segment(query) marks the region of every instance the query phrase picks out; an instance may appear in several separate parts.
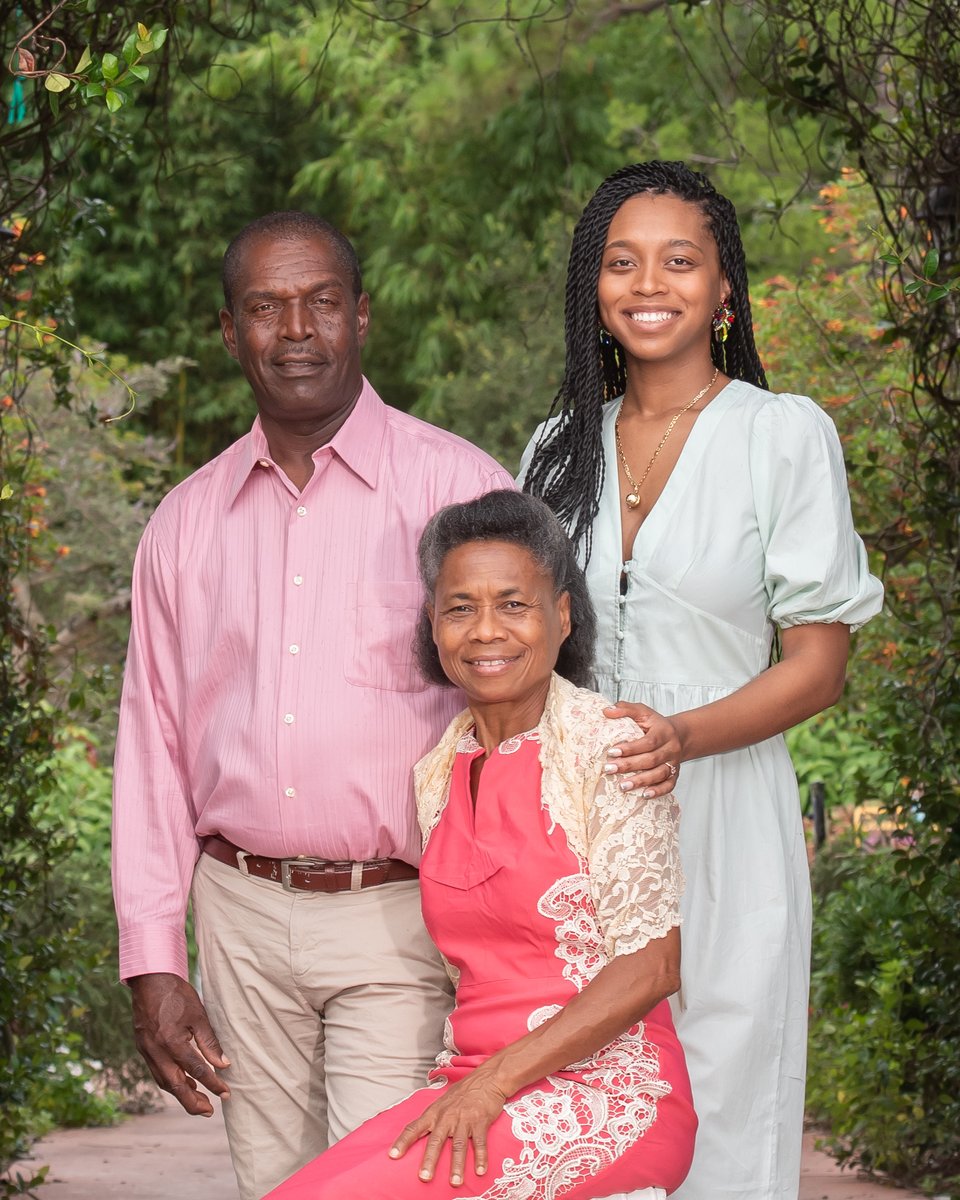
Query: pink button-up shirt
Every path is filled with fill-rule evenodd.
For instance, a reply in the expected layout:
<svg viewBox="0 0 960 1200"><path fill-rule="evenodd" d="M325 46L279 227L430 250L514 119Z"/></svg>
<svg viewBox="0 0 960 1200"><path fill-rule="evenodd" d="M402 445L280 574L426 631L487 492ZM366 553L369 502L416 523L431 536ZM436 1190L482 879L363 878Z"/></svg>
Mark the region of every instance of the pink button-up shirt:
<svg viewBox="0 0 960 1200"><path fill-rule="evenodd" d="M142 538L134 570L132 629L125 676L115 768L114 871L123 978L150 972L187 973L183 918L202 836L216 833L255 854L357 860L383 856L419 863L420 849L411 784L411 766L437 739L463 701L461 693L425 684L414 664L410 642L422 597L416 569L416 545L426 521L441 506L514 484L499 464L468 442L386 406L365 379L356 407L330 443L314 452L315 472L300 494L272 459L258 419L250 432L168 494L155 512Z"/></svg>

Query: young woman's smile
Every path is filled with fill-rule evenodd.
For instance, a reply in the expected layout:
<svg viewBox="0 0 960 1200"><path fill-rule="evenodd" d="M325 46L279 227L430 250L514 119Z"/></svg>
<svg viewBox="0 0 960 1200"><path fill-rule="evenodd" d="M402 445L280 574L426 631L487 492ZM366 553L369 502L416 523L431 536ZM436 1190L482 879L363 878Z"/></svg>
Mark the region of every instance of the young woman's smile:
<svg viewBox="0 0 960 1200"><path fill-rule="evenodd" d="M709 355L710 324L714 311L730 289L720 269L718 249L698 206L668 194L641 193L624 202L611 221L602 258L598 287L598 303L601 322L630 356L640 359L684 359L692 353Z"/></svg>

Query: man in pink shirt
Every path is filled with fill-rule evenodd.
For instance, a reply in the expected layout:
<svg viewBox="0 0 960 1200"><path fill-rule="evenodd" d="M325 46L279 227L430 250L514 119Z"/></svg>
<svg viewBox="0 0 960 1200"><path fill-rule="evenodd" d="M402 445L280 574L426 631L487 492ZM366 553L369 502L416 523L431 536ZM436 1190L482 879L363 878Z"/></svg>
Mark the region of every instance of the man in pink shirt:
<svg viewBox="0 0 960 1200"><path fill-rule="evenodd" d="M243 1200L256 1200L334 1140L420 1085L438 1047L451 1001L446 975L421 923L416 867L420 856L410 771L461 705L458 693L425 684L414 665L411 644L421 597L414 556L421 529L438 508L512 483L494 460L462 440L384 405L360 371L370 312L353 246L328 223L301 213L273 213L244 228L224 257L223 341L251 385L259 414L250 432L168 494L145 530L134 569L133 621L123 694L115 771L114 884L120 930L121 975L130 985L138 1044L156 1080L192 1114L211 1115L211 1101L198 1085L221 1097ZM184 917L191 890L204 992L202 1001L188 981Z"/></svg>

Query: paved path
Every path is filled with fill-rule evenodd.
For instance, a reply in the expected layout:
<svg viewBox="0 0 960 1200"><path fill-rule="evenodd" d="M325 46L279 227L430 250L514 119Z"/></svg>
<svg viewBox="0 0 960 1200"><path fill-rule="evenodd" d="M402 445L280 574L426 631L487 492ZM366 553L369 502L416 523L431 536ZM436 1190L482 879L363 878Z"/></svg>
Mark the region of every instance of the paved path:
<svg viewBox="0 0 960 1200"><path fill-rule="evenodd" d="M59 1131L35 1145L33 1158L19 1165L21 1173L44 1163L50 1163L49 1182L38 1192L42 1200L238 1200L219 1111L210 1119L190 1118L170 1102L156 1113L130 1118L115 1128ZM842 1172L833 1160L813 1149L813 1136L807 1135L799 1200L921 1200L916 1194L857 1179L849 1172Z"/></svg>

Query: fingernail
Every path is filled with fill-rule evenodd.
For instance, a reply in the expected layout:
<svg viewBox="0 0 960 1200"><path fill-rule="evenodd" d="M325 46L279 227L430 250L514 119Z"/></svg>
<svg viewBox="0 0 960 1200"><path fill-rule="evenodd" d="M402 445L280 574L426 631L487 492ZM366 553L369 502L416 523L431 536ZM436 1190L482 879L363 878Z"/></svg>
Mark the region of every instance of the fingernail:
<svg viewBox="0 0 960 1200"><path fill-rule="evenodd" d="M635 785L632 780L623 780L619 786L623 791L627 792L633 789Z"/></svg>
<svg viewBox="0 0 960 1200"><path fill-rule="evenodd" d="M613 773L617 771L617 763L606 763L603 767L603 773Z"/></svg>
<svg viewBox="0 0 960 1200"><path fill-rule="evenodd" d="M641 794L642 798L649 799L655 797L655 791L652 789L645 789Z"/></svg>
<svg viewBox="0 0 960 1200"><path fill-rule="evenodd" d="M622 751L617 747L613 747L607 750L607 757L612 758L618 758L622 756Z"/></svg>
<svg viewBox="0 0 960 1200"><path fill-rule="evenodd" d="M419 1179L423 1181L430 1181L431 1177L430 1171L425 1170L419 1171Z"/></svg>
<svg viewBox="0 0 960 1200"><path fill-rule="evenodd" d="M396 1147L392 1147L388 1153L391 1158L395 1159L400 1157L400 1152Z"/></svg>
<svg viewBox="0 0 960 1200"><path fill-rule="evenodd" d="M451 1186L460 1186L463 1181L462 1177L455 1175L451 1176Z"/></svg>

